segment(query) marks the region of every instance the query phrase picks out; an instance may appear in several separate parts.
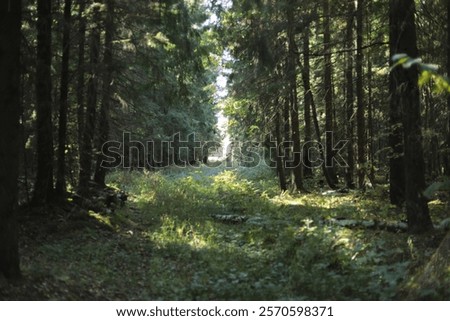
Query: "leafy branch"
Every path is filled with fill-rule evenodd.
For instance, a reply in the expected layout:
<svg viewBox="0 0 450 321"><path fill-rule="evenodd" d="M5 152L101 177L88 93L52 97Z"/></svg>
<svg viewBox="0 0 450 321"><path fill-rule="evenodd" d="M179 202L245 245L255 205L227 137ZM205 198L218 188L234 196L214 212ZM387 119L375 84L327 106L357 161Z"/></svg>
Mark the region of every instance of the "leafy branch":
<svg viewBox="0 0 450 321"><path fill-rule="evenodd" d="M439 73L439 66L435 64L431 64L423 63L421 58L413 58L404 53L400 53L392 56L393 65L390 70L392 72L396 68L401 66L401 67L408 69L416 65L420 73L418 83L420 87L421 87L430 82L434 83L433 84L433 89L435 93L440 94L446 93L450 93L450 78L444 76Z"/></svg>
<svg viewBox="0 0 450 321"><path fill-rule="evenodd" d="M423 63L421 58L413 58L404 53L400 53L392 56L393 65L390 70L392 72L394 68L402 67L406 69L416 66L419 70L420 74L418 82L419 86L421 87L430 82L433 82L433 91L439 94L450 93L450 80L449 78L438 73L439 66L434 64L429 64ZM439 191L450 191L450 179L447 179L442 182L435 182L428 187L423 193L428 199L432 199L434 194Z"/></svg>

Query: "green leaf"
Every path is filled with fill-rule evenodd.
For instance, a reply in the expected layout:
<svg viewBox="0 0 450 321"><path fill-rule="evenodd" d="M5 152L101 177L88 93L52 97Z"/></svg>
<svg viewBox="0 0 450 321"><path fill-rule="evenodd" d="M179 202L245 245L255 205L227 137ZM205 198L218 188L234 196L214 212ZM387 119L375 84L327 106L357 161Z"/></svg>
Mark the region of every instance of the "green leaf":
<svg viewBox="0 0 450 321"><path fill-rule="evenodd" d="M432 73L438 72L439 68L439 66L435 64L427 64L422 63L421 62L420 67L423 71L433 72Z"/></svg>
<svg viewBox="0 0 450 321"><path fill-rule="evenodd" d="M409 58L407 54L403 53L399 53L392 56L392 61L394 62L398 62L400 59Z"/></svg>
<svg viewBox="0 0 450 321"><path fill-rule="evenodd" d="M420 87L421 87L427 83L432 79L433 75L431 72L427 71L424 71L420 74L418 82Z"/></svg>
<svg viewBox="0 0 450 321"><path fill-rule="evenodd" d="M408 69L412 67L412 66L417 64L421 64L422 60L421 58L417 58L413 59L412 58L408 58L406 62L403 63L403 68Z"/></svg>

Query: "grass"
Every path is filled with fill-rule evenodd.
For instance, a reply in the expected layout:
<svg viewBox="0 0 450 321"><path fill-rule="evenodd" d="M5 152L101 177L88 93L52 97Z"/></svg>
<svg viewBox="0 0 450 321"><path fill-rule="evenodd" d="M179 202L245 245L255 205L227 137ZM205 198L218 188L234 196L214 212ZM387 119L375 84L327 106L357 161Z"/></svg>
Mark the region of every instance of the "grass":
<svg viewBox="0 0 450 321"><path fill-rule="evenodd" d="M209 168L204 167L190 170L173 169L155 173L145 172L113 172L108 179L110 185L127 191L131 195L126 206L109 215L90 212L90 216L95 223L61 229L60 223L56 231L37 241L24 239L22 246L22 269L26 278L20 285L0 287L0 299L131 300L382 300L401 299L409 280L428 260L438 243L429 236L414 236L377 230L350 229L328 224L330 218L372 219L397 221L403 218L397 211L386 203L386 191L382 186L368 193L353 192L338 196L324 196L318 191L303 195L285 193L280 195L275 175L267 168L239 169ZM239 215L249 218L244 224L229 224L214 219L211 215ZM444 203L435 202L430 205L435 218L442 218L446 210Z"/></svg>

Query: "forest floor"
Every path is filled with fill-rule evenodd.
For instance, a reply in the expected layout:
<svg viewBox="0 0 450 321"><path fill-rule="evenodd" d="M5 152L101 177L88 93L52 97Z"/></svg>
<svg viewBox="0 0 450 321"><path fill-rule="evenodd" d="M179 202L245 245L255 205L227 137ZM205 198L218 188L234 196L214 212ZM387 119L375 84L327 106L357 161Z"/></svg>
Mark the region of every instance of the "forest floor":
<svg viewBox="0 0 450 321"><path fill-rule="evenodd" d="M427 235L413 236L401 230L361 226L345 227L335 223L345 219L366 222L399 222L404 218L398 209L389 206L386 188L381 186L365 192L325 193L309 183L310 194L280 193L275 175L268 168L232 169L202 167L194 169L172 169L155 173L127 172L112 173L108 178L110 186L127 191L129 197L125 205L107 213L88 212L89 219L74 214L73 210L53 209L49 220L40 215L29 216L22 224L21 249L23 280L12 285L0 280L0 299L7 300L391 300L408 298L408 289L414 287L414 277L426 264L444 236L443 230ZM450 299L450 271L437 287L420 289L418 299ZM449 215L446 202L437 200L430 203L433 218L436 223Z"/></svg>

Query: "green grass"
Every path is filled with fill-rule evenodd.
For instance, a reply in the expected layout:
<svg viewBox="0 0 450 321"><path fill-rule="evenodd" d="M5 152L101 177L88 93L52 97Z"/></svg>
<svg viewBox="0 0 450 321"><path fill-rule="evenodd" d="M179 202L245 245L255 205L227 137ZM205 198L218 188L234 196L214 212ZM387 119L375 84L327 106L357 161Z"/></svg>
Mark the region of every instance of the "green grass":
<svg viewBox="0 0 450 321"><path fill-rule="evenodd" d="M426 237L412 237L406 234L373 230L349 229L327 224L327 219L340 217L399 221L402 217L386 201L385 189L381 187L366 194L355 192L340 196L323 196L317 191L306 195L279 193L276 177L268 168L239 169L203 168L188 170L173 169L155 173L129 172L113 172L108 179L110 185L127 191L131 195L125 207L109 215L94 213L89 214L100 223L98 227L89 226L56 234L23 250L22 268L28 281L23 285L0 296L35 299L184 300L378 300L401 299L401 291L414 273L428 260L433 250ZM211 218L215 214L247 216L250 220L241 224L228 224ZM431 205L433 213L442 216L444 204L436 203Z"/></svg>

